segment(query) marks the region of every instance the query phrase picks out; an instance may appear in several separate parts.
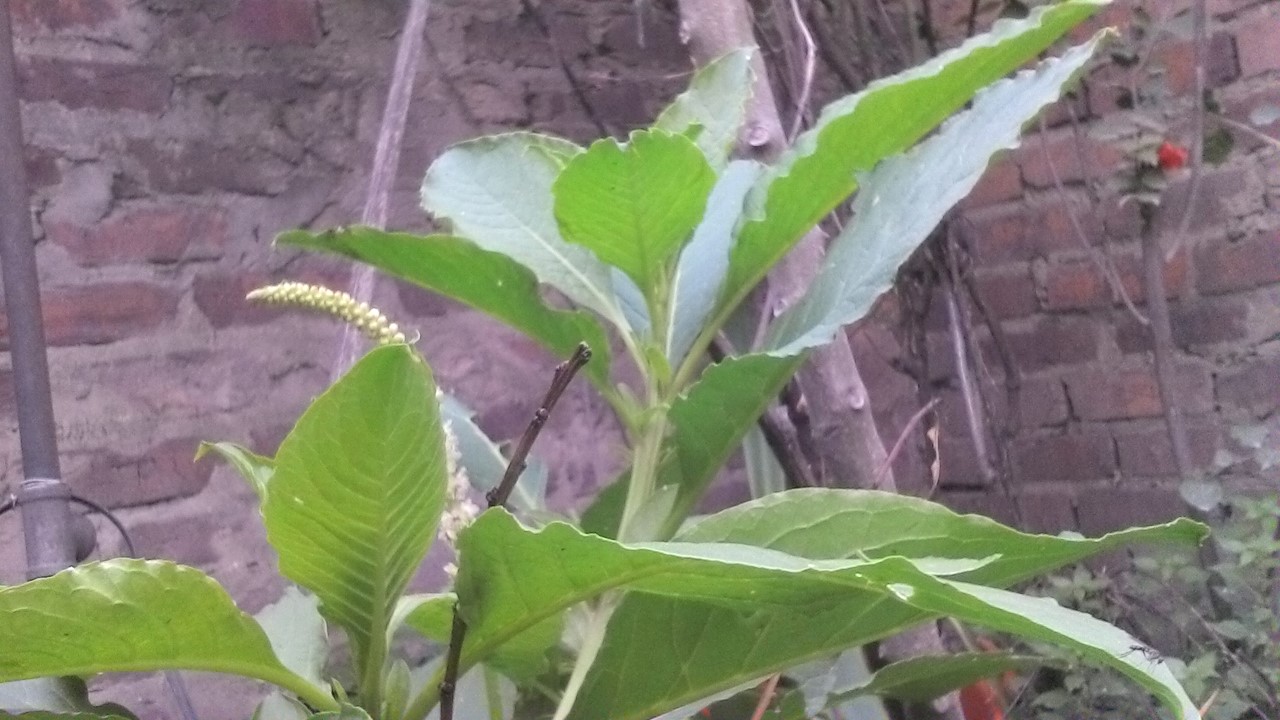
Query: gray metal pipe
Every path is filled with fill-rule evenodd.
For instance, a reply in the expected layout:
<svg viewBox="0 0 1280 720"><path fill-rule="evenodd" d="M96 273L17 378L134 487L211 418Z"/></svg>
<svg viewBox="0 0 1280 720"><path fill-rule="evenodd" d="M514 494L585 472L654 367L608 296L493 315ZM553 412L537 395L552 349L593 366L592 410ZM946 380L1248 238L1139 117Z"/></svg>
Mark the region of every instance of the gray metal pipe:
<svg viewBox="0 0 1280 720"><path fill-rule="evenodd" d="M45 576L75 564L67 489L61 480L41 310L38 279L24 160L25 156L13 50L13 40L8 0L0 0L0 274L3 280L14 393L16 401L24 479L16 493L22 514L29 578Z"/></svg>

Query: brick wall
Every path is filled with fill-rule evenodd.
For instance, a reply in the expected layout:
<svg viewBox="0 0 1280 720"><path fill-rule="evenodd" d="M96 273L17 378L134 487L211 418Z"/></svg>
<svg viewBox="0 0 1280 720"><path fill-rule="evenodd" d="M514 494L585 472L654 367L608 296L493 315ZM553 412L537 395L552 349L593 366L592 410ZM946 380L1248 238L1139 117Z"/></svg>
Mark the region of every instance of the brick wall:
<svg viewBox="0 0 1280 720"><path fill-rule="evenodd" d="M1150 333L1122 303L1084 243L1101 250L1139 312L1146 313L1139 241L1142 225L1136 206L1116 202L1117 177L1132 163L1119 142L1101 139L1103 123L1130 117L1113 85L1124 71L1104 61L1086 75L1080 93L1046 113L1048 132L1029 134L1021 146L994 164L958 214L956 224L969 242L977 289L1007 338L1021 383L1019 407L1007 408L1004 377L986 329L978 329L995 412L1002 421L1014 412L1020 429L1009 446L1013 492L1025 523L1037 529L1099 532L1134 522L1161 521L1184 513L1150 353ZM1231 429L1264 419L1280 407L1280 152L1257 137L1228 127L1236 143L1223 165L1206 166L1186 243L1164 266L1176 348L1176 388L1187 421L1191 453L1199 470L1213 472L1218 451L1238 450ZM1212 0L1206 81L1226 117L1276 137L1280 122L1258 123L1259 112L1280 105L1280 5L1246 0ZM949 503L1013 520L1016 508L1000 487L983 487L957 392L946 312L933 312L926 321L934 380L945 387L940 410L941 486ZM1173 20L1148 61L1160 74L1143 87L1167 94L1155 107L1164 112L1171 141L1190 146L1188 105L1193 81L1193 44ZM897 349L881 331L859 343L867 370L882 391L880 413L886 439L892 440L918 403L914 387L884 365ZM1186 172L1174 175L1154 228L1168 246L1186 204L1189 179ZM1225 473L1236 488L1275 487L1276 476L1243 462ZM1134 3L1121 0L1091 26L1128 23ZM1188 3L1145 3L1156 19ZM955 11L952 18L965 18L969 3L942 3ZM919 459L904 461L907 473L926 473ZM1063 105L1068 102L1081 124L1073 124Z"/></svg>

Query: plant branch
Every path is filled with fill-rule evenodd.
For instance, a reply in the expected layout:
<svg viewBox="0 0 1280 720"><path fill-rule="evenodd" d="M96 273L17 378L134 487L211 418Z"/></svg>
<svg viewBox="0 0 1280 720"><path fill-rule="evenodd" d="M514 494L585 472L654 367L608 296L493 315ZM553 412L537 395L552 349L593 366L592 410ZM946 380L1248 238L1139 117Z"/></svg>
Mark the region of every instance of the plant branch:
<svg viewBox="0 0 1280 720"><path fill-rule="evenodd" d="M762 684L760 697L751 717L751 720L762 720L772 701L775 696L778 684L781 677L781 673L774 673Z"/></svg>
<svg viewBox="0 0 1280 720"><path fill-rule="evenodd" d="M1164 254L1165 259L1173 258L1185 241L1189 231L1191 218L1196 208L1203 174L1203 165L1205 122L1206 62L1207 31L1206 0L1193 0L1191 7L1193 31L1193 66L1194 70L1192 118L1192 130L1190 176L1187 195L1175 236Z"/></svg>
<svg viewBox="0 0 1280 720"><path fill-rule="evenodd" d="M1078 215L1070 200L1048 147L1047 130L1043 115L1039 121L1039 137L1042 156L1056 190L1064 203L1064 207L1076 238L1103 276L1115 297L1121 300L1131 315L1143 326L1149 325L1149 321L1137 308L1124 286L1123 282L1109 257L1090 242L1084 230ZM1087 166L1088 162L1081 152L1080 162Z"/></svg>
<svg viewBox="0 0 1280 720"><path fill-rule="evenodd" d="M383 229L387 224L390 192L398 168L412 92L419 65L425 27L431 0L411 0L399 38L390 86L383 114L361 220L362 224ZM361 342L359 329L349 325L344 327L332 375L334 381L354 364ZM361 266L353 270L349 284L349 294L359 302L368 303L372 297L375 274L372 266Z"/></svg>
<svg viewBox="0 0 1280 720"><path fill-rule="evenodd" d="M906 440L923 419L938 403L938 398L935 397L914 413L903 428L876 475L873 487L877 487L883 482L884 478L891 469Z"/></svg>
<svg viewBox="0 0 1280 720"><path fill-rule="evenodd" d="M587 343L580 343L570 358L556 367L552 381L539 408L514 449L500 484L486 494L489 509L504 506L519 477L527 465L527 457L535 441L554 407L574 376L590 359L591 351ZM452 624L443 677L438 686L440 713L440 720L453 720L454 703L462 651L467 629L459 611L459 605L454 603Z"/></svg>
<svg viewBox="0 0 1280 720"><path fill-rule="evenodd" d="M797 0L789 0L795 24L805 44L805 58L801 88L797 99L794 117L788 136L788 141L792 143L802 127L805 116L807 112L814 78L816 47L814 39L805 21Z"/></svg>

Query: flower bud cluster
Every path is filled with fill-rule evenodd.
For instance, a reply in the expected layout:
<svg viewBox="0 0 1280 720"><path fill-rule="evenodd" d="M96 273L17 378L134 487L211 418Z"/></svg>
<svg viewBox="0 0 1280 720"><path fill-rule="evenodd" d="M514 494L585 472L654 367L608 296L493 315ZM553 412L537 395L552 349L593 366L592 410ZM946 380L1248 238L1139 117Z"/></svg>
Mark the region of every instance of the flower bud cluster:
<svg viewBox="0 0 1280 720"><path fill-rule="evenodd" d="M445 494L445 503L438 529L438 537L456 552L458 536L462 530L473 522L480 512L480 508L471 498L471 484L465 468L461 463L461 453L457 437L452 428L450 422L445 421L443 425L445 437L445 450L448 479ZM456 578L457 567L454 563L448 563L445 567L446 574Z"/></svg>
<svg viewBox="0 0 1280 720"><path fill-rule="evenodd" d="M406 343L406 337L397 324L388 320L378 309L362 302L358 302L349 294L315 285L298 282L284 282L254 290L247 295L247 299L273 305L287 305L310 309L336 317L354 326L373 341L381 344Z"/></svg>

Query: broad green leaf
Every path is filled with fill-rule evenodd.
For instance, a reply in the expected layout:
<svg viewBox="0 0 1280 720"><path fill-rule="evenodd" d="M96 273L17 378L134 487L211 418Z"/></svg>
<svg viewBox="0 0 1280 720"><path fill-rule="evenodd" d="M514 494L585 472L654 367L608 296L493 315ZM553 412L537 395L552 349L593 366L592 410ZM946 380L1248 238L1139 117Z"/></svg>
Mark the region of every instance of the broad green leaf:
<svg viewBox="0 0 1280 720"><path fill-rule="evenodd" d="M923 703L986 678L993 678L1006 671L1025 671L1056 663L1048 658L989 652L969 652L950 655L916 657L888 665L875 672L871 678L858 686L832 695L827 703L834 704L863 695L874 695L912 702Z"/></svg>
<svg viewBox="0 0 1280 720"><path fill-rule="evenodd" d="M553 286L579 305L592 309L614 322L621 319L614 302L607 266L586 249L564 242L553 214L552 184L564 165L583 150L566 141L526 132L476 138L450 147L428 169L421 190L423 207L438 219L448 221L454 231L485 249L505 255L531 270L540 282Z"/></svg>
<svg viewBox="0 0 1280 720"><path fill-rule="evenodd" d="M421 561L433 537L443 507L446 478L444 439L430 369L405 345L391 345L372 350L309 407L281 445L263 512L268 538L279 554L282 573L320 598L322 613L345 629L354 646L359 668L380 663L385 647L385 630L396 602Z"/></svg>
<svg viewBox="0 0 1280 720"><path fill-rule="evenodd" d="M548 670L547 652L560 641L562 626L561 615L557 614L521 633L495 650L485 663L516 680L532 680ZM429 639L447 646L451 632L456 596L450 594L409 596L402 600L402 605L408 603L411 607L404 614L404 624Z"/></svg>
<svg viewBox="0 0 1280 720"><path fill-rule="evenodd" d="M997 152L1018 146L1022 128L1061 95L1061 91L1092 56L1103 36L1102 32L1090 42L1073 48L1059 58L1050 58L1035 68L990 86L975 98L972 108L951 119L940 132L907 153L890 157L861 179L861 189L853 203L853 219L830 246L823 267L804 297L780 318L767 345L774 354L792 354L829 342L841 327L862 318L881 294L890 288L900 266L924 242L946 213L972 190Z"/></svg>
<svg viewBox="0 0 1280 720"><path fill-rule="evenodd" d="M482 514L459 538L460 570L456 585L461 609L469 629L463 656L465 666L484 658L513 637L575 604L614 589L623 588L693 598L703 598L734 608L819 606L833 598L860 593L869 598L882 596L885 590L865 588L857 576L873 560L809 560L766 549L727 544L641 543L627 545L586 533L557 521L536 530L525 529L506 511L496 507ZM920 560L933 573L969 572L986 560Z"/></svg>
<svg viewBox="0 0 1280 720"><path fill-rule="evenodd" d="M982 516L957 514L944 506L920 498L873 490L802 488L778 493L730 508L699 521L676 538L681 542L733 543L763 547L813 559L909 557L978 558L997 556L989 563L961 577L968 582L1006 586L1119 547L1139 543L1174 542L1195 545L1207 536L1206 526L1184 518L1160 525L1130 528L1090 539L1074 533L1055 536L1024 533Z"/></svg>
<svg viewBox="0 0 1280 720"><path fill-rule="evenodd" d="M1121 630L1085 614L1060 607L1053 601L939 578L919 570L904 558L890 557L863 566L856 572L867 590L849 590L844 597L832 596L827 602L769 606L763 603L753 610L733 608L713 597L699 599L630 594L615 614L605 643L570 718L609 717L615 720L641 720L713 691L892 634L920 621L947 614L973 624L1064 647L1093 663L1114 668L1158 697L1179 720L1199 720L1194 706L1164 663L1146 662L1133 648L1142 644ZM869 601L868 593L883 593L880 601ZM674 654L685 663L662 662Z"/></svg>
<svg viewBox="0 0 1280 720"><path fill-rule="evenodd" d="M322 688L327 683L323 674L329 651L327 630L319 609L319 601L315 596L304 593L293 585L286 587L280 599L260 611L255 618L266 634L276 656L286 668Z"/></svg>
<svg viewBox="0 0 1280 720"><path fill-rule="evenodd" d="M461 465L466 471L471 485L479 491L485 492L499 485L509 463L497 446L473 421L474 413L451 395L445 393L441 402L441 416L457 439ZM546 465L533 456L529 456L527 466L518 479L510 497L510 503L517 509L528 511L540 511L545 509L545 491L548 473ZM596 358L593 350L593 363Z"/></svg>
<svg viewBox="0 0 1280 720"><path fill-rule="evenodd" d="M237 444L228 442L202 442L198 447L195 457L196 461L211 452L216 454L229 463L253 488L257 493L260 501L265 500L267 485L274 471L274 460L255 453Z"/></svg>
<svg viewBox="0 0 1280 720"><path fill-rule="evenodd" d="M752 161L734 161L724 170L709 196L705 213L688 244L680 254L676 269L665 353L670 364L674 367L680 363L713 311L727 272L735 222L741 213L745 195L762 170L762 166Z"/></svg>
<svg viewBox="0 0 1280 720"><path fill-rule="evenodd" d="M654 128L682 134L694 128L698 129L696 143L714 169L723 167L734 145L745 117L746 104L751 95L752 75L750 63L755 51L749 47L732 51L708 63L695 73L688 89L679 95L659 116L654 124Z"/></svg>
<svg viewBox="0 0 1280 720"><path fill-rule="evenodd" d="M94 705L89 701L87 685L79 677L45 677L0 684L0 717L5 713L28 713L32 711L46 711L72 717L81 714L94 717L103 716L133 718L133 714L123 707L115 704Z"/></svg>
<svg viewBox="0 0 1280 720"><path fill-rule="evenodd" d="M442 235L420 236L404 233L391 233L367 227L353 227L315 234L304 231L289 231L278 236L277 243L334 253L371 265L386 273L462 302L502 321L540 343L557 356L568 357L584 340L591 346L594 356L583 372L602 388L609 388L609 347L599 323L585 312L552 310L543 303L535 277L524 267L500 253L487 251L464 239Z"/></svg>
<svg viewBox="0 0 1280 720"><path fill-rule="evenodd" d="M679 482L682 490L676 520L686 516L747 431L770 404L804 359L755 354L728 358L706 369L700 379L672 405L669 416L673 427L669 442L675 449L675 462L663 474L663 483Z"/></svg>
<svg viewBox="0 0 1280 720"><path fill-rule="evenodd" d="M921 65L873 83L862 92L837 100L824 108L813 128L801 134L749 196L747 214L733 255L726 295L731 301L745 296L796 241L857 188L856 173L868 171L882 159L906 149L971 99L976 91L1018 68L1104 4L1108 0L1069 0L1035 9L1025 20L999 20L989 33L975 37Z"/></svg>
<svg viewBox="0 0 1280 720"><path fill-rule="evenodd" d="M554 213L565 239L592 251L596 257L626 273L650 300L667 275L669 263L690 236L702 215L716 176L697 147L684 136L657 130L634 131L625 145L609 137L595 142L587 151L572 158L554 182Z"/></svg>
<svg viewBox="0 0 1280 720"><path fill-rule="evenodd" d="M581 707L597 707L610 717L632 717L631 712L609 704L611 695L619 692L642 704L634 717L643 717L775 671L863 644L931 618L933 613L952 614L974 624L990 624L990 618L937 609L904 599L892 586L899 581L886 579L885 594L853 590L830 606L811 604L802 611L761 609L751 613L715 607L711 598L695 601L628 595L615 614L606 642L580 702ZM1205 527L1187 520L1117 532L1092 541L1075 535L1057 537L1025 534L978 516L963 516L928 501L876 491L801 489L774 494L705 518L678 536L679 543L755 545L818 561L855 557L890 562L903 556L918 558L989 558L982 566L959 570L953 578L992 584L1009 584L1127 543L1165 541L1194 542L1204 538ZM651 638L685 634L694 637L678 651L692 660L682 666L650 671L644 687L624 680L673 649L666 645L655 648ZM1129 638L1129 645L1111 654L1114 662L1137 641ZM1039 638L1025 627L1019 633ZM1085 656L1107 663L1099 654Z"/></svg>
<svg viewBox="0 0 1280 720"><path fill-rule="evenodd" d="M599 490L582 514L579 525L584 532L616 540L623 512L630 479L629 473L625 473Z"/></svg>
<svg viewBox="0 0 1280 720"><path fill-rule="evenodd" d="M326 690L287 670L275 656L267 637L252 617L238 610L223 588L198 570L164 561L115 559L73 567L51 576L0 590L0 682L55 676L85 676L108 672L142 672L166 669L200 670L234 674L264 680L296 692L314 705L333 706Z"/></svg>

